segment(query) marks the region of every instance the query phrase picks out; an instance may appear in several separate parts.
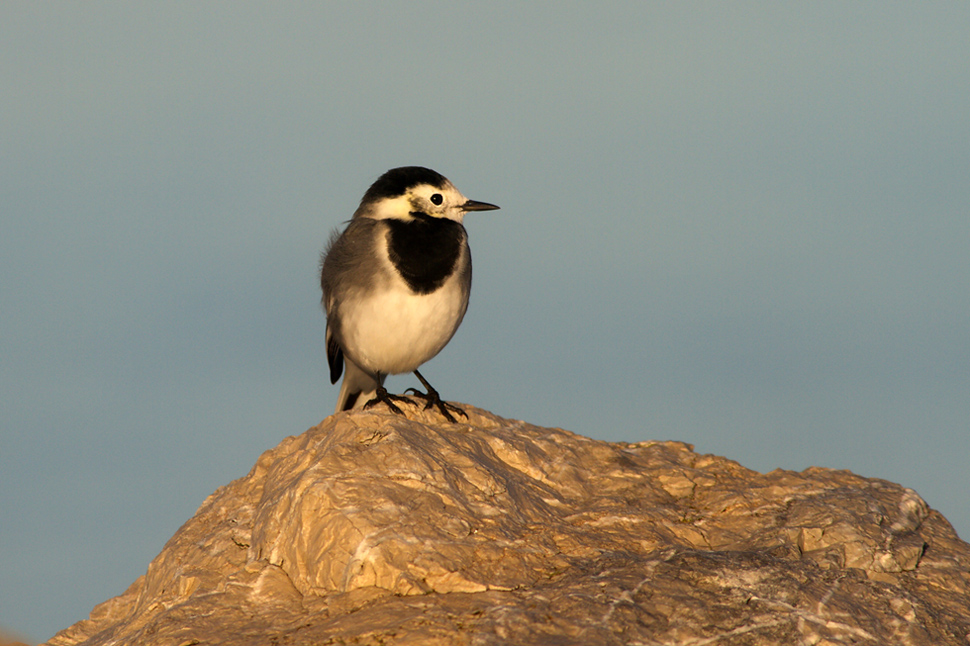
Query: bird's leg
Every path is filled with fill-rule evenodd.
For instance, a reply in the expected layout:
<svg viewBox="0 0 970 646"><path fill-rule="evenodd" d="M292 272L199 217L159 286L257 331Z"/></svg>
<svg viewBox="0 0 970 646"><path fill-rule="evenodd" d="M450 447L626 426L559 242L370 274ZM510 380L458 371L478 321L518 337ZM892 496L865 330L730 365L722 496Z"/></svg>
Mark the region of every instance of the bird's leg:
<svg viewBox="0 0 970 646"><path fill-rule="evenodd" d="M467 419L467 414L459 407L442 400L439 394L417 370L413 370L414 373L427 390L427 393L422 393L416 389L410 388L404 392L411 392L416 396L426 400L424 408L426 410L435 405L445 418L452 423L457 423L456 419L451 415L450 410L460 414Z"/></svg>
<svg viewBox="0 0 970 646"><path fill-rule="evenodd" d="M393 412L399 415L406 416L404 412L393 402L397 401L410 403L410 400L406 397L389 393L383 386L383 379L378 374L378 386L375 397L364 404L363 408L367 409L379 403L384 403Z"/></svg>

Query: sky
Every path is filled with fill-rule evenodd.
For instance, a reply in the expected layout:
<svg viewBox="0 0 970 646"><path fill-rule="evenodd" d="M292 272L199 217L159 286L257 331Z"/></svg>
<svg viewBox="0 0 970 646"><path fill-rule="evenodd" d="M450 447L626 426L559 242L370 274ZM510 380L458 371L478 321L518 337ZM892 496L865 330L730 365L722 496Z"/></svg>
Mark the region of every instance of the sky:
<svg viewBox="0 0 970 646"><path fill-rule="evenodd" d="M322 421L333 409L339 387L329 385L317 272L319 255L331 231L349 218L367 187L389 167L426 165L448 176L465 195L503 208L465 218L475 262L471 306L455 339L421 371L443 396L513 418L610 441L681 440L759 471L829 467L901 483L944 514L964 539L970 532L970 89L970 3L655 3L639 2L3 3L0 12L0 626L38 642L88 615L94 605L123 592L214 489L246 474L260 453ZM418 385L412 376L390 378L392 392Z"/></svg>

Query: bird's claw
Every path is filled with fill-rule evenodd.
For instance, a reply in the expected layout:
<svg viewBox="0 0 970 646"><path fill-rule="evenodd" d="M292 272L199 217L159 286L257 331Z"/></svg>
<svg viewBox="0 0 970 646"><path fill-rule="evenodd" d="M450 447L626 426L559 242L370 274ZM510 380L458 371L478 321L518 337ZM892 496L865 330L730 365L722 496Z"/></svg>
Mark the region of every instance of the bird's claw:
<svg viewBox="0 0 970 646"><path fill-rule="evenodd" d="M395 400L406 403L410 403L409 398L389 393L385 388L379 387L374 398L365 403L363 407L366 410L380 403L384 403L393 412L399 415L406 416L404 412L394 403Z"/></svg>
<svg viewBox="0 0 970 646"><path fill-rule="evenodd" d="M414 388L409 388L404 392L411 393L416 397L425 400L425 404L422 410L429 410L433 406L437 407L443 416L451 423L457 423L457 421L450 411L457 413L466 419L469 418L462 408L441 399L439 394L431 387L428 393L421 392Z"/></svg>
<svg viewBox="0 0 970 646"><path fill-rule="evenodd" d="M450 423L458 423L452 413L456 413L467 419L468 415L462 408L442 400L439 394L423 377L416 369L414 373L426 388L427 392L422 392L414 388L405 389L405 395L410 394L414 397L425 400L424 410L428 410L434 406ZM405 413L394 403L395 401L412 404L414 403L411 398L403 395L394 395L389 392L381 385L377 390L374 398L364 404L363 408L367 409L379 403L384 403L392 412L406 417Z"/></svg>

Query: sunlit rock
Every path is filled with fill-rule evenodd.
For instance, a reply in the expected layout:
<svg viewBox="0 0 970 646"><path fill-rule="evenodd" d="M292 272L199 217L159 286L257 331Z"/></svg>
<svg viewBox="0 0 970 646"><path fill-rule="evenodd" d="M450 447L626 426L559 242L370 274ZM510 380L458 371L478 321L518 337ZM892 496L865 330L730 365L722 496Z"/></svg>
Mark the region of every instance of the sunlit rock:
<svg viewBox="0 0 970 646"><path fill-rule="evenodd" d="M680 442L607 443L466 408L470 417L455 426L416 408L408 408L409 419L375 410L340 414L264 453L248 475L215 491L125 593L96 607L89 618L59 633L49 644L366 644L962 644L970 633L970 545L959 540L948 522L911 491L893 483L826 469L759 474L725 458L697 454Z"/></svg>

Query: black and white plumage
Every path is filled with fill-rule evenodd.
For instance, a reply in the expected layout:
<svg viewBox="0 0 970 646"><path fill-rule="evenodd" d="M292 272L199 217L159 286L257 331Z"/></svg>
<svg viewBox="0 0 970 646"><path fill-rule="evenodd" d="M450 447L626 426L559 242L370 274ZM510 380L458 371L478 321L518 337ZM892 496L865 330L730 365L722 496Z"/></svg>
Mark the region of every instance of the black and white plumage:
<svg viewBox="0 0 970 646"><path fill-rule="evenodd" d="M414 372L428 392L415 394L426 399L426 409L435 404L447 419L455 421L449 410L465 414L458 408L444 402L416 369L439 353L456 332L467 309L471 284L471 257L462 217L468 212L498 209L495 205L466 199L443 175L424 167L402 167L387 171L366 192L344 232L334 232L321 261L321 284L327 320L326 338L331 380L334 384L346 368L335 411L363 408L382 401L397 413L403 412L393 403L406 398L388 394L383 385L386 375Z"/></svg>

